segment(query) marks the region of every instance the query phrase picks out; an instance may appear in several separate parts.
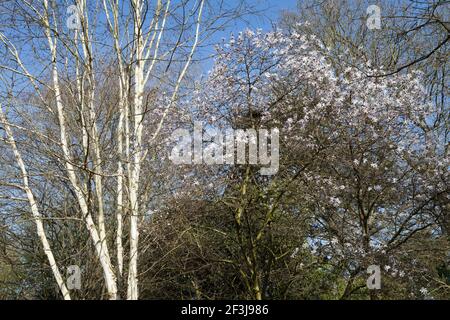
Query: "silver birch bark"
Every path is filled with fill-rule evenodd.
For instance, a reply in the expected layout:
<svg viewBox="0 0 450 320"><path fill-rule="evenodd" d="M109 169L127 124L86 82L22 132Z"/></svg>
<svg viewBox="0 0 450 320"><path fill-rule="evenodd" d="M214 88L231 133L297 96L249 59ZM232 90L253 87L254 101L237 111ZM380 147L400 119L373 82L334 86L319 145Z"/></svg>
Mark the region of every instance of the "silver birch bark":
<svg viewBox="0 0 450 320"><path fill-rule="evenodd" d="M70 294L64 281L56 262L45 232L41 214L38 208L38 206L33 193L29 185L28 173L22 157L18 149L10 126L4 113L1 104L0 107L0 119L6 133L8 143L11 147L16 161L22 175L23 185L23 189L26 194L36 226L37 234L42 245L45 254L47 258L54 277L60 290L62 295L65 300L71 300Z"/></svg>

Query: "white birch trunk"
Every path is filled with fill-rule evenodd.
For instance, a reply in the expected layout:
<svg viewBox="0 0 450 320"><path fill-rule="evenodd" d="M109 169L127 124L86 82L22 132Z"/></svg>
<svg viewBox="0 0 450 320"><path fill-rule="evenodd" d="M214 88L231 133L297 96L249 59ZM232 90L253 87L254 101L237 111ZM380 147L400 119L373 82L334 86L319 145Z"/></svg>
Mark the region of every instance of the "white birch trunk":
<svg viewBox="0 0 450 320"><path fill-rule="evenodd" d="M7 136L7 140L13 151L17 163L22 174L23 184L23 188L26 193L28 201L29 202L36 227L38 236L43 247L44 252L49 262L53 274L59 288L65 300L71 300L70 294L58 268L44 229L42 218L40 213L33 193L29 185L28 173L26 169L25 164L15 142L14 136L0 104L0 119L3 124Z"/></svg>
<svg viewBox="0 0 450 320"><path fill-rule="evenodd" d="M51 33L50 24L48 16L48 1L44 0L44 7L47 12L44 20L45 26L45 34L47 38L51 54L53 91L54 91L60 130L60 136L62 148L64 156L64 161L68 176L75 193L80 206L81 211L85 220L85 223L95 247L97 255L102 267L106 286L108 293L110 299L117 299L117 288L116 277L113 270L108 250L105 242L101 239L88 208L87 202L81 188L80 188L73 164L71 159L66 130L66 125L59 81L58 71L56 57L57 59L57 39L53 39Z"/></svg>
<svg viewBox="0 0 450 320"><path fill-rule="evenodd" d="M143 38L141 26L141 18L142 4L140 0L133 0L133 4L135 15L134 27L135 57L136 61L134 71L135 85L133 105L134 109L133 120L134 131L133 132L133 153L131 161L131 169L129 181L130 207L131 214L130 219L130 245L127 296L128 300L138 300L138 280L137 276L138 248L139 231L138 227L139 217L139 184L141 165L142 150L141 150L143 123L143 119L144 69L145 63L143 59Z"/></svg>

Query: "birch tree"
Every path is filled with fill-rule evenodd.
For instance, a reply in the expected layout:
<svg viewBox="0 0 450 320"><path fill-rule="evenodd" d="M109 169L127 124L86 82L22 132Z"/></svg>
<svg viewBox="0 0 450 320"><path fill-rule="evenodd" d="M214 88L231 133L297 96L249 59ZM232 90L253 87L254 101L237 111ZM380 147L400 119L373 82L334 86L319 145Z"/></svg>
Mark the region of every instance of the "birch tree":
<svg viewBox="0 0 450 320"><path fill-rule="evenodd" d="M144 181L143 173L150 174L153 165L148 153L160 143L166 126L175 114L180 97L189 89L185 80L199 47L211 39L211 35L236 17L245 12L245 6L238 4L234 7L221 2L214 4L206 1L134 0L123 2L116 0L87 1L83 0L68 1L63 4L50 0L35 1L8 1L2 5L6 12L14 13L24 19L1 27L0 37L9 58L0 67L3 73L17 77L27 82L31 104L29 108L34 108L54 121L51 127L53 159L63 166L70 191L74 194L83 220L102 269L107 299L126 298L135 300L139 297L138 283L139 229L152 198L151 186L159 181ZM28 34L21 33L20 28L27 28ZM124 241L129 241L129 248L125 248Z"/></svg>
<svg viewBox="0 0 450 320"><path fill-rule="evenodd" d="M31 210L36 226L38 236L48 260L49 264L54 276L56 282L65 300L70 300L70 294L65 283L55 259L45 232L41 214L40 213L38 206L33 193L30 187L28 173L22 157L17 147L11 127L3 111L3 108L0 104L0 120L6 135L7 142L11 147L18 166L22 175L23 183L22 189L26 194Z"/></svg>

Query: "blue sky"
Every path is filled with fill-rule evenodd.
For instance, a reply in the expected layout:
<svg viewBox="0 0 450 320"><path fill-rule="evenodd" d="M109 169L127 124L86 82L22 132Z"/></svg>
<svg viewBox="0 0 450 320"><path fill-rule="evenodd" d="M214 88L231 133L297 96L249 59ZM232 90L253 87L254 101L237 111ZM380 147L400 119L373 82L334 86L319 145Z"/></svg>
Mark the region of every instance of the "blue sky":
<svg viewBox="0 0 450 320"><path fill-rule="evenodd" d="M255 15L249 15L241 19L239 19L229 24L225 30L221 31L217 31L211 39L207 42L211 44L221 42L222 39L228 40L231 34L235 34L247 28L254 29L261 29L264 31L268 31L272 30L273 24L277 23L280 17L281 12L285 10L294 11L296 10L298 0L245 0L246 4L256 7L257 11L261 11L261 14ZM197 54L197 56L205 57L213 54L214 50L213 48L208 46L208 47L201 49ZM212 60L207 61L203 61L201 69L205 72L212 67ZM227 0L227 4L231 7L240 0Z"/></svg>
<svg viewBox="0 0 450 320"><path fill-rule="evenodd" d="M296 10L296 5L299 0L245 0L246 4L253 6L260 11L264 13L256 16L248 16L245 18L245 22L240 20L231 28L236 31L244 29L247 27L256 28L260 28L267 31L272 29L272 23L276 23L280 17L280 13L284 10L288 10L292 11ZM239 0L229 0L230 7Z"/></svg>
<svg viewBox="0 0 450 320"><path fill-rule="evenodd" d="M284 10L295 10L296 8L297 0L249 0L251 1L246 1L247 3L257 5L260 9L265 11L266 18L263 19L259 18L250 18L250 22L252 25L252 27L262 28L264 30L271 30L271 21L275 22L278 20L280 12Z"/></svg>
<svg viewBox="0 0 450 320"><path fill-rule="evenodd" d="M197 51L196 57L202 59L209 56L215 52L212 44L220 43L222 39L228 40L232 33L236 34L241 31L247 28L255 29L260 28L265 31L270 31L274 23L275 23L279 20L280 14L283 10L296 10L296 5L298 0L244 0L247 5L254 7L262 14L254 15L246 15L243 19L239 19L228 24L225 30L216 32L208 41L205 47L202 48ZM32 73L36 73L40 72L40 69L35 69L34 65L28 63L27 54L28 50L32 50L25 44L21 44L21 51L22 59L26 62L27 66ZM212 67L213 61L209 59L200 63L200 67L203 73L208 71ZM242 0L224 0L227 6L232 7ZM66 14L66 10L62 9L62 14ZM43 66L39 65L36 67L40 68Z"/></svg>

